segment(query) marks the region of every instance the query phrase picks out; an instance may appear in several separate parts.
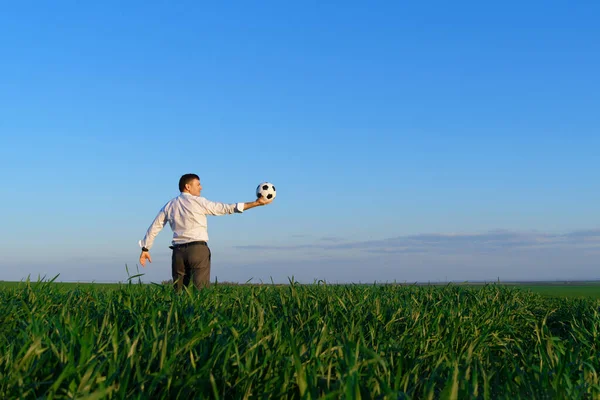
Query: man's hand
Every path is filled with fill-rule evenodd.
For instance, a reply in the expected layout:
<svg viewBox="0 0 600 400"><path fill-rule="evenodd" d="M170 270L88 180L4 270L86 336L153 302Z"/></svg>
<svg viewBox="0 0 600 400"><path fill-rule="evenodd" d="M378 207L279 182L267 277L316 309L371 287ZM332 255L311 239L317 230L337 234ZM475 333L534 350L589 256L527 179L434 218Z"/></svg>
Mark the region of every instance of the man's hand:
<svg viewBox="0 0 600 400"><path fill-rule="evenodd" d="M151 263L152 263L151 257L149 252L147 251L142 251L139 260L140 264L144 267L145 267L146 259Z"/></svg>
<svg viewBox="0 0 600 400"><path fill-rule="evenodd" d="M270 203L274 200L272 199L267 199L263 197L259 198L255 201L257 202L259 206L262 206Z"/></svg>

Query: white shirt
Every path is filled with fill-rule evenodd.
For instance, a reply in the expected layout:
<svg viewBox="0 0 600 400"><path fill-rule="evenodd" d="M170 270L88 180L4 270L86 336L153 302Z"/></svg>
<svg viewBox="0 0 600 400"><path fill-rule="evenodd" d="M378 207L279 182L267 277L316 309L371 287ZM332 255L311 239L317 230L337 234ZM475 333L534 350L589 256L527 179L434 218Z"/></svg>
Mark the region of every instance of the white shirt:
<svg viewBox="0 0 600 400"><path fill-rule="evenodd" d="M206 215L223 215L237 213L242 213L244 210L244 203L239 203L229 204L211 201L199 196L195 196L188 193L181 193L180 195L172 199L161 208L158 214L148 229L143 240L139 241L140 247L151 248L155 238L168 221L173 232L172 244L175 245L195 241L208 241L207 224L207 219Z"/></svg>

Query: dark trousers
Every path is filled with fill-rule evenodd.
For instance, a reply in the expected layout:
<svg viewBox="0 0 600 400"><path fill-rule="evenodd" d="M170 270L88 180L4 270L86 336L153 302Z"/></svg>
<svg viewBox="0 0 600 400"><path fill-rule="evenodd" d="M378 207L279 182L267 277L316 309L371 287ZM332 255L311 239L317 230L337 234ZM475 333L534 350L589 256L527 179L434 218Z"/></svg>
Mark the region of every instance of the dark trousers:
<svg viewBox="0 0 600 400"><path fill-rule="evenodd" d="M199 289L209 286L210 282L211 252L207 244L194 244L173 247L172 260L172 275L175 291L180 292L183 286L189 286L192 281L195 287Z"/></svg>

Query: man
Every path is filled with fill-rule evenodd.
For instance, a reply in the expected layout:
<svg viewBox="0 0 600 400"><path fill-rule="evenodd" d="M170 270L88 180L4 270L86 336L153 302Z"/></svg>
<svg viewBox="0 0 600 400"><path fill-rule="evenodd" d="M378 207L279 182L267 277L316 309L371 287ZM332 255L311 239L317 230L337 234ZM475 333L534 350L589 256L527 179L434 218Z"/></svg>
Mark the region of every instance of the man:
<svg viewBox="0 0 600 400"><path fill-rule="evenodd" d="M211 252L207 244L208 239L207 228L207 215L224 215L243 212L254 207L263 206L273 201L261 198L251 202L229 204L211 201L201 197L202 186L198 174L184 174L179 181L180 195L172 199L161 208L158 214L148 229L143 240L138 242L142 250L139 261L144 268L147 260L151 262L150 250L156 236L168 222L173 232L172 248L172 275L175 289L179 292L184 285L188 286L192 281L197 289L209 286L211 261Z"/></svg>

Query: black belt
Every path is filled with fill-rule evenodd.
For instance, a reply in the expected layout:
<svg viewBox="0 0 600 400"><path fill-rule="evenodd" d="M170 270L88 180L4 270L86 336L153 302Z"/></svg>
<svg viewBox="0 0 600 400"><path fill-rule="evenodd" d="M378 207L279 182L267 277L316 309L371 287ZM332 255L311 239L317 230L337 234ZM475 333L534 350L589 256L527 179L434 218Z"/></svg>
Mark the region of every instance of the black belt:
<svg viewBox="0 0 600 400"><path fill-rule="evenodd" d="M173 249L186 248L190 246L198 245L202 245L207 246L207 242L205 241L192 241L194 242L190 242L169 246L169 248Z"/></svg>

